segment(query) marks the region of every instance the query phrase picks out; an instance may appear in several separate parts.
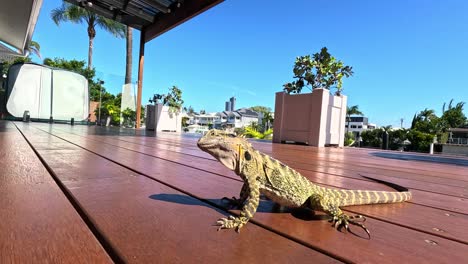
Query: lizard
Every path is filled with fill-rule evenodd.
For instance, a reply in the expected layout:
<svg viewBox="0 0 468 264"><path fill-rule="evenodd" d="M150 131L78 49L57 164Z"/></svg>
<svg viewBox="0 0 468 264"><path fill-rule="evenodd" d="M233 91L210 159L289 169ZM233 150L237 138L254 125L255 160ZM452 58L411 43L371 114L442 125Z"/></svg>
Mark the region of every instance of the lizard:
<svg viewBox="0 0 468 264"><path fill-rule="evenodd" d="M258 207L261 193L277 204L294 208L300 207L323 211L330 217L330 221L335 228L340 230L344 227L347 231L352 233L349 224L361 227L370 238L370 233L363 223L366 219L363 215L349 216L339 208L345 206L369 204L404 202L411 199L412 194L405 187L379 180L375 181L391 186L397 190L392 192L384 191L357 190L335 189L323 187L313 183L298 172L279 161L255 149L247 139L221 130L211 129L197 141L197 145L201 150L210 154L225 166L240 176L243 181L243 185L240 192L240 198L229 199L234 204L242 208L238 217L230 216L226 218L221 218L216 223L219 229L234 229L238 232L254 215Z"/></svg>

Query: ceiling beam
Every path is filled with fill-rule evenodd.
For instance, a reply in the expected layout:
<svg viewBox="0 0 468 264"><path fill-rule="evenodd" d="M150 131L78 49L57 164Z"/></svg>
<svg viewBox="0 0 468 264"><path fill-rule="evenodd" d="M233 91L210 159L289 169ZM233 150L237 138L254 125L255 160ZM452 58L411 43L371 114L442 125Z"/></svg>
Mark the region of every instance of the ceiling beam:
<svg viewBox="0 0 468 264"><path fill-rule="evenodd" d="M156 18L153 23L145 28L144 34L144 41L147 42L162 34L179 25L201 13L220 3L225 0L185 0L180 6L179 8L176 7L171 10L171 13L163 14Z"/></svg>

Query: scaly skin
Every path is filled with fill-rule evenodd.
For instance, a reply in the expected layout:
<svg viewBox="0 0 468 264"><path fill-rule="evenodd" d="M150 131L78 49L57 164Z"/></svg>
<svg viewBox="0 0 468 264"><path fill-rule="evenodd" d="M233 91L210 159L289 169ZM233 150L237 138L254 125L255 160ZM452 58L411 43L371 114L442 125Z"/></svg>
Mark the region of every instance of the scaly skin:
<svg viewBox="0 0 468 264"><path fill-rule="evenodd" d="M411 193L401 186L404 191L398 192L335 189L325 188L312 183L298 172L275 159L254 149L246 139L218 130L212 129L196 143L202 150L210 154L242 178L244 182L239 199L234 198L234 202L242 207L239 217L222 218L218 220L219 229L234 228L238 231L252 218L256 211L262 194L280 205L292 207L304 207L325 212L330 216L335 228L345 227L349 232L349 224L360 226L369 234L368 230L361 222L365 221L364 216L349 216L343 213L339 207L344 206L370 204L403 202L411 199Z"/></svg>

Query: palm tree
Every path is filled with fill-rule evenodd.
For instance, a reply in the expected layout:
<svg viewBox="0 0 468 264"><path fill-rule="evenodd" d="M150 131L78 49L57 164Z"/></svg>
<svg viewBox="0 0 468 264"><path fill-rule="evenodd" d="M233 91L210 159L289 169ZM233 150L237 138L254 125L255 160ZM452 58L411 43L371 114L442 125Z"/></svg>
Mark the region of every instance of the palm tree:
<svg viewBox="0 0 468 264"><path fill-rule="evenodd" d="M358 105L353 105L355 106L347 107L347 122L348 124L347 129L347 133L349 130L350 122L351 118L350 120L351 115L356 115L363 116L364 114L359 110Z"/></svg>
<svg viewBox="0 0 468 264"><path fill-rule="evenodd" d="M32 40L30 43L30 44L27 48L27 49L30 53L35 54L38 58L42 59L40 51L40 44L37 42Z"/></svg>
<svg viewBox="0 0 468 264"><path fill-rule="evenodd" d="M125 26L115 21L96 14L90 11L69 3L63 2L61 7L53 9L51 12L51 17L54 22L58 25L62 22L70 22L80 24L84 23L88 26L87 28L89 40L88 61L88 68L91 69L92 67L92 58L93 42L96 35L96 25L103 29L107 31L117 37L121 38L125 37Z"/></svg>
<svg viewBox="0 0 468 264"><path fill-rule="evenodd" d="M133 29L131 27L127 26L126 29L126 63L125 80L125 84L128 84L132 82L132 38L133 36L132 31Z"/></svg>
<svg viewBox="0 0 468 264"><path fill-rule="evenodd" d="M419 116L420 120L425 121L427 121L433 119L435 116L435 111L433 109L429 109L425 108L424 110L419 113Z"/></svg>

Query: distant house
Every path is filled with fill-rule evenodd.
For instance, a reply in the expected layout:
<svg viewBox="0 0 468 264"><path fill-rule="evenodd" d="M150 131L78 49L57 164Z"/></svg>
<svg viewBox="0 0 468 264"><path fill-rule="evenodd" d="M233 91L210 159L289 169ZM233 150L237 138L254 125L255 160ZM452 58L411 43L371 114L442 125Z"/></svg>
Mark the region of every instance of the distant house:
<svg viewBox="0 0 468 264"><path fill-rule="evenodd" d="M214 122L214 128L239 128L251 125L253 123L259 123L259 113L258 113L247 108L242 108L235 111L226 111L220 112L216 114L217 117Z"/></svg>
<svg viewBox="0 0 468 264"><path fill-rule="evenodd" d="M206 114L196 114L192 115L189 121L189 124L193 125L210 126L214 124L216 117L217 119L216 113L208 113Z"/></svg>
<svg viewBox="0 0 468 264"><path fill-rule="evenodd" d="M355 116L351 116L350 119L350 123L346 122L345 127L346 129L347 127L347 131L352 132L358 137L360 136L363 131L368 130L372 130L377 128L376 124L369 123L367 117ZM349 129L348 127L349 124Z"/></svg>
<svg viewBox="0 0 468 264"><path fill-rule="evenodd" d="M449 131L449 136L448 140L446 144L442 144L442 153L447 154L464 155L468 156L468 127L464 127L466 128L450 128Z"/></svg>
<svg viewBox="0 0 468 264"><path fill-rule="evenodd" d="M251 125L253 123L261 123L262 116L258 113L247 108L243 108L233 111L227 111L202 114L196 114L189 115L189 125L196 125L210 127L219 129L230 128L240 128Z"/></svg>

